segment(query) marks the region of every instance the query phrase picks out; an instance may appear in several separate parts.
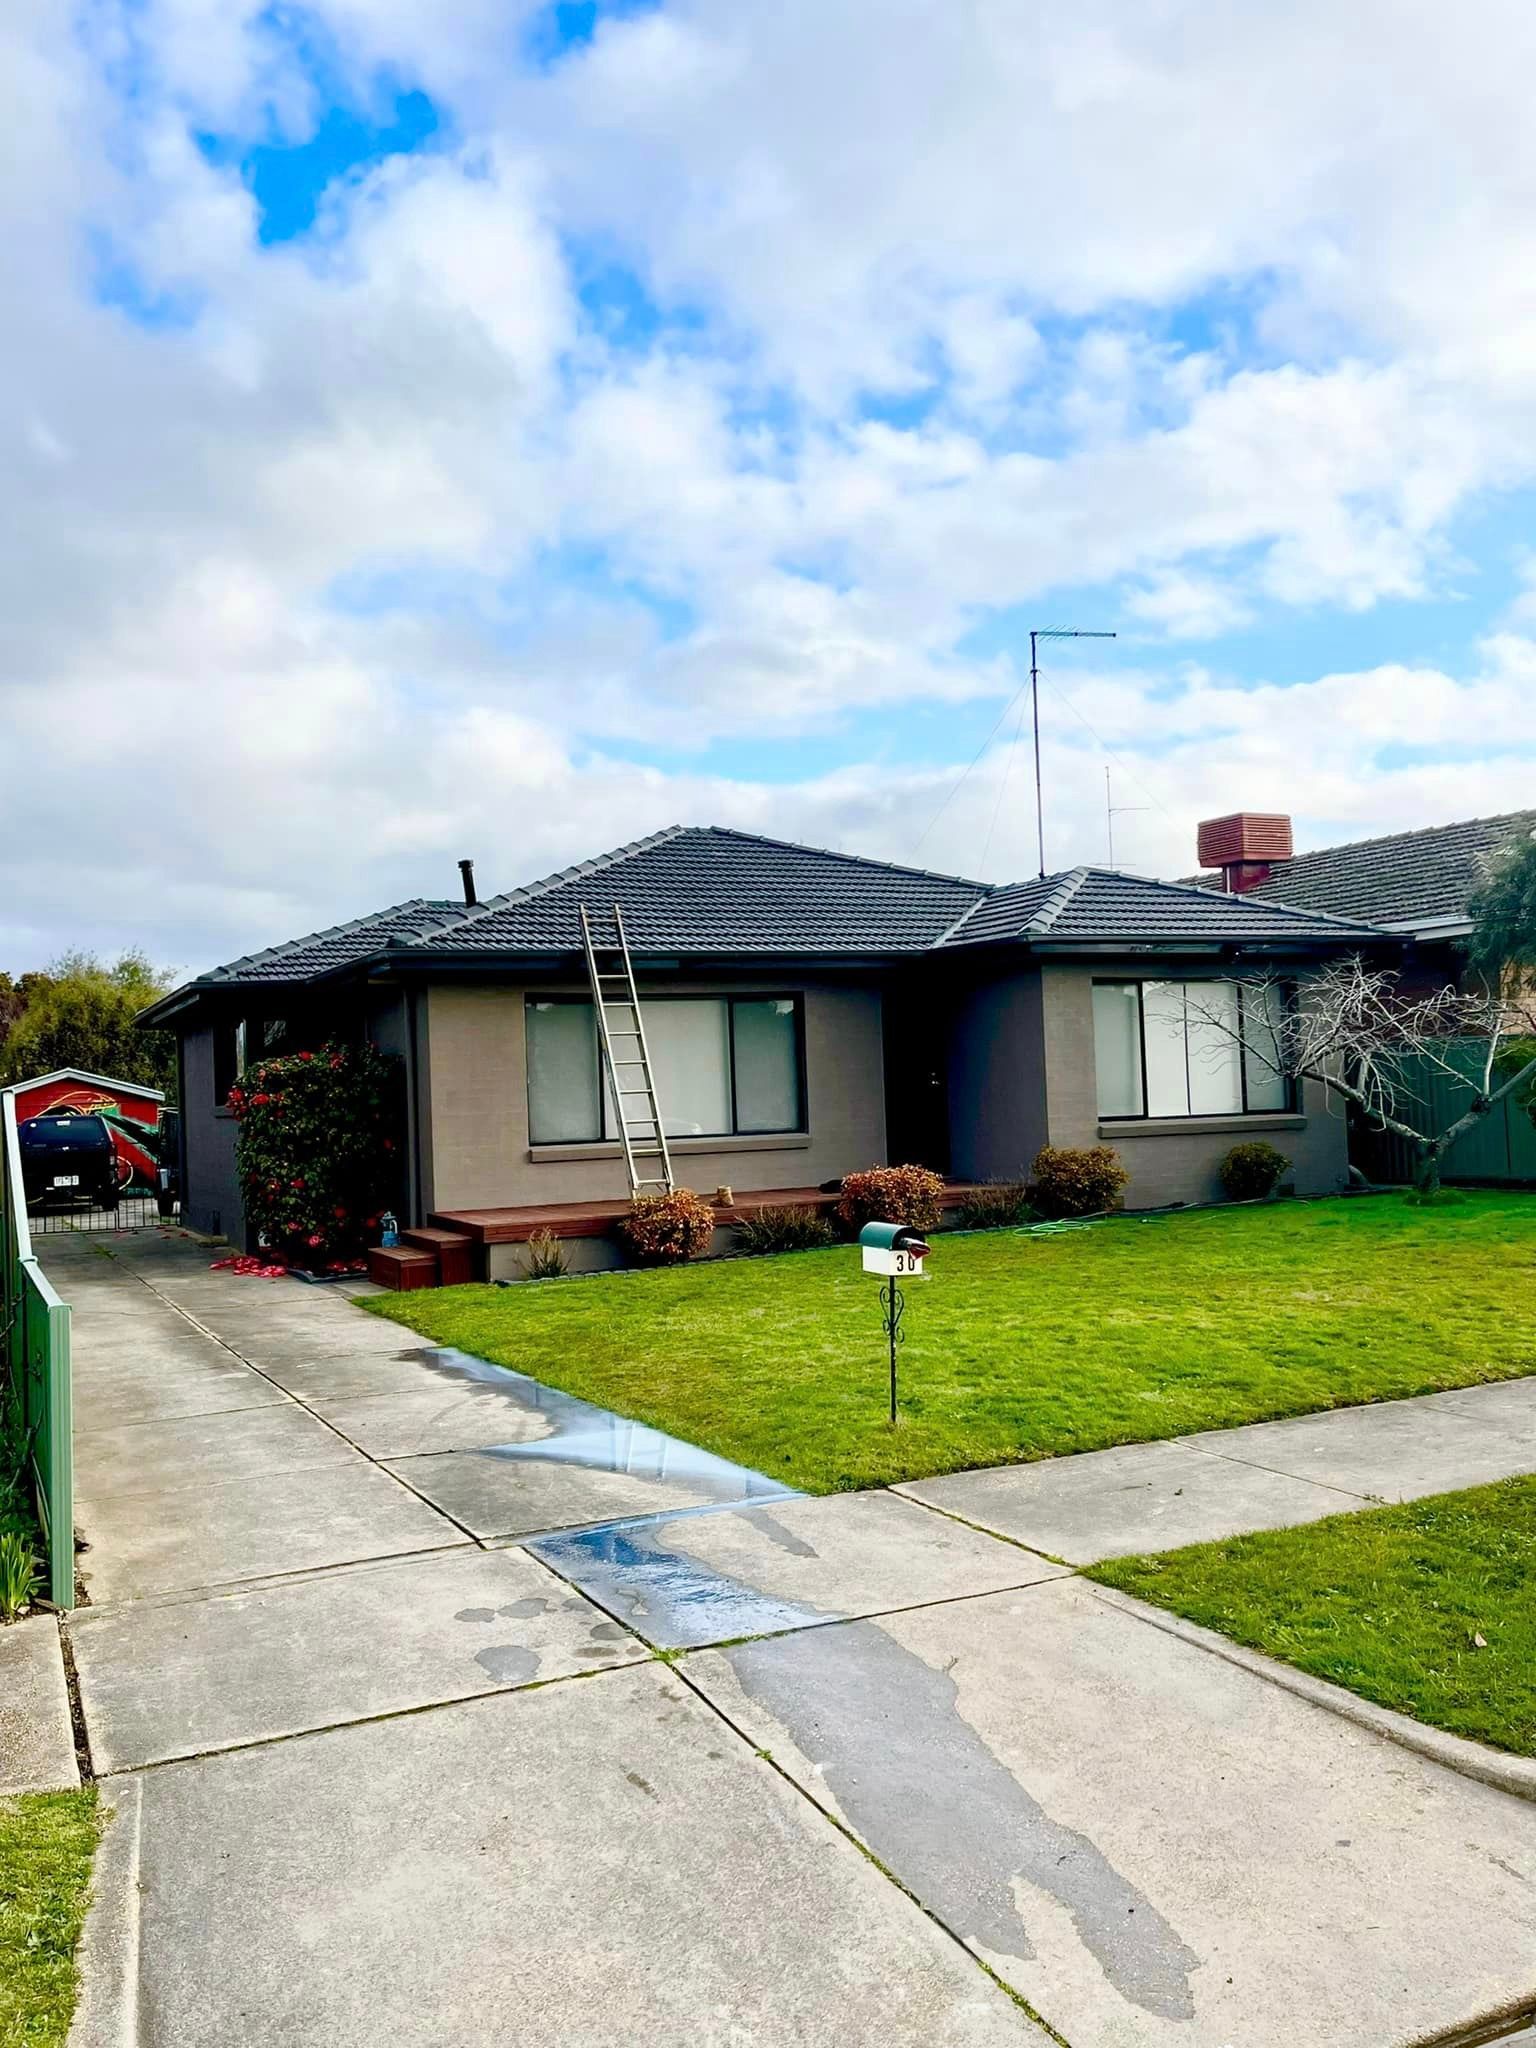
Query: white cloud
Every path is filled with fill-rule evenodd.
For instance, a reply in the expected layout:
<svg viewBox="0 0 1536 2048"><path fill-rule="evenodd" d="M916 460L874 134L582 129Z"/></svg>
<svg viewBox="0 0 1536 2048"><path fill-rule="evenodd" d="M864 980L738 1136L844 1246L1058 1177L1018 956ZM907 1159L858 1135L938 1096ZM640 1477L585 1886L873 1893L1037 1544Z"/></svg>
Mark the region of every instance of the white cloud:
<svg viewBox="0 0 1536 2048"><path fill-rule="evenodd" d="M449 139L429 154L340 179L306 242L261 248L252 196L197 145L203 130L303 139L321 112L314 73L249 0L103 0L78 38L57 10L23 0L0 81L0 215L14 283L0 340L0 477L9 534L0 581L0 963L23 967L68 938L137 940L191 965L451 880L460 851L501 884L687 815L909 856L975 740L913 767L898 742L908 714L1010 696L1017 668L969 637L999 612L1094 587L1095 604L1172 641L1217 638L1279 606L1357 610L1441 587L1457 511L1536 472L1536 175L1521 84L1536 22L1506 0L1458 16L1305 0L1282 17L1195 0L1050 0L1026 19L1002 0L962 10L830 0L751 9L687 0L603 23L588 52L540 68L518 54L533 7L474 0L445 18L421 0L324 0L335 62L365 98L389 75L437 94ZM1460 673L1391 665L1262 687L1118 656L1073 695L1128 766L1116 848L1129 865L1183 871L1196 817L1239 804L1294 810L1304 832L1339 836L1530 801L1523 718L1535 664L1526 598ZM924 862L963 869L1005 874L1033 869L1032 768L1001 740L920 845ZM1048 697L1052 858L1103 853L1103 748ZM661 299L654 337L583 313L581 266L622 259ZM751 742L815 741L817 768L784 785L758 778ZM735 740L733 775L710 773L705 746ZM635 765L626 746L684 764Z"/></svg>

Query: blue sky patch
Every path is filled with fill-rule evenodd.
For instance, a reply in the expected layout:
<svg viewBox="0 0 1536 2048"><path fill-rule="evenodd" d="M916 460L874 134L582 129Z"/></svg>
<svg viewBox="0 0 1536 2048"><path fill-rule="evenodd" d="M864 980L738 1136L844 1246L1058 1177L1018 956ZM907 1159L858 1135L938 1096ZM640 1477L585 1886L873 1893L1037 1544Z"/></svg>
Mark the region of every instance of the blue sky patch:
<svg viewBox="0 0 1536 2048"><path fill-rule="evenodd" d="M391 156L417 152L441 137L442 123L437 110L425 93L412 89L393 92L383 109L370 113L338 103L327 107L312 134L303 140L250 143L202 133L197 139L206 157L215 164L236 166L256 201L259 219L258 238L264 245L285 242L309 231L326 189L339 179L377 164Z"/></svg>

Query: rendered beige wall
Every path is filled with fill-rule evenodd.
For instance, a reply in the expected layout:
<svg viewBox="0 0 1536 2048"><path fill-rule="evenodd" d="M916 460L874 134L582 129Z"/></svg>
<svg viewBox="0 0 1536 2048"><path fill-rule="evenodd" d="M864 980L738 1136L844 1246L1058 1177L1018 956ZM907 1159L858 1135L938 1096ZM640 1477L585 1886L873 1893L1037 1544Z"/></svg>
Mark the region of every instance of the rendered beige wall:
<svg viewBox="0 0 1536 2048"><path fill-rule="evenodd" d="M1095 978L1146 979L1149 965L1145 960L1096 961L1089 965L1047 963L1041 968L1049 1143L1059 1146L1113 1145L1131 1176L1124 1198L1129 1209L1224 1199L1217 1168L1235 1144L1263 1137L1293 1162L1284 1182L1301 1195L1333 1192L1347 1182L1347 1130L1342 1112L1330 1106L1327 1090L1315 1083L1304 1084L1301 1115L1259 1115L1132 1122L1100 1119L1097 1112L1091 989ZM1180 970L1170 962L1164 971L1174 975Z"/></svg>
<svg viewBox="0 0 1536 2048"><path fill-rule="evenodd" d="M428 991L422 1142L429 1147L428 1207L441 1210L623 1198L629 1191L619 1147L530 1148L525 1071L525 996L522 986L460 987L438 985ZM674 1179L708 1194L721 1184L753 1189L807 1187L885 1160L885 1118L880 995L876 990L834 984L723 980L665 984L666 994L783 993L795 987L804 999L808 1131L798 1136L674 1142ZM544 992L582 993L574 984Z"/></svg>

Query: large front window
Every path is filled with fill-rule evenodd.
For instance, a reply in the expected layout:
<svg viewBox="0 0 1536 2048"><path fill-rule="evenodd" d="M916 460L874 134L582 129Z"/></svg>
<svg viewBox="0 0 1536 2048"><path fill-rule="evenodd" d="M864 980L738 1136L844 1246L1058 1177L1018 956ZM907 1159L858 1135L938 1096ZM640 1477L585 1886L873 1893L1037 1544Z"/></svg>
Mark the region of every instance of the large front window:
<svg viewBox="0 0 1536 2048"><path fill-rule="evenodd" d="M1095 982L1092 990L1098 1113L1103 1117L1162 1118L1286 1111L1292 1106L1291 1085L1281 1069L1280 1038L1287 997L1278 985L1206 981Z"/></svg>
<svg viewBox="0 0 1536 2048"><path fill-rule="evenodd" d="M790 997L646 998L641 1007L654 1084L666 1134L672 1138L781 1133L804 1128L801 1006L797 998ZM527 1062L530 1138L535 1145L596 1141L618 1137L617 1110L603 1076L592 1003L577 999L529 999L527 1003ZM616 1059L633 1055L633 1042L615 1039ZM629 1121L635 1128L643 1105L631 1103ZM628 1078L640 1086L640 1072L629 1068ZM610 1014L610 1030L626 1021Z"/></svg>

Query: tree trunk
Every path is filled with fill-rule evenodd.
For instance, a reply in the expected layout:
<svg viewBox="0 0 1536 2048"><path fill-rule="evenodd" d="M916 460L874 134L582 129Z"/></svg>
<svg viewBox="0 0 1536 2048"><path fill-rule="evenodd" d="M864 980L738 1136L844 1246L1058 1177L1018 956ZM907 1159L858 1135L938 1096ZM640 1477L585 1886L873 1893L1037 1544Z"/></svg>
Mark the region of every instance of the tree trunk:
<svg viewBox="0 0 1536 2048"><path fill-rule="evenodd" d="M1414 1189L1422 1196L1433 1197L1441 1192L1441 1145L1436 1142L1422 1145L1416 1165Z"/></svg>

